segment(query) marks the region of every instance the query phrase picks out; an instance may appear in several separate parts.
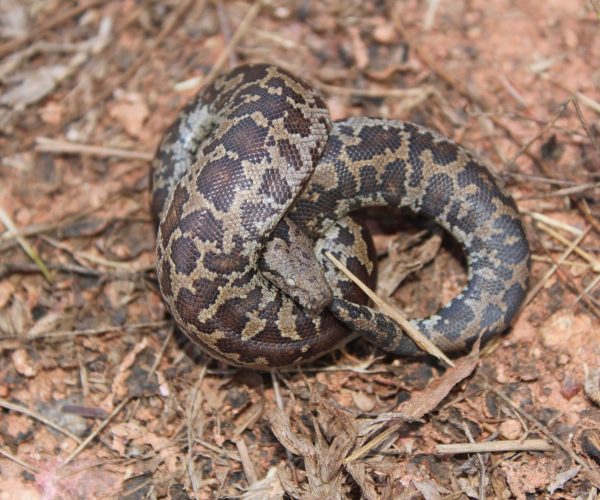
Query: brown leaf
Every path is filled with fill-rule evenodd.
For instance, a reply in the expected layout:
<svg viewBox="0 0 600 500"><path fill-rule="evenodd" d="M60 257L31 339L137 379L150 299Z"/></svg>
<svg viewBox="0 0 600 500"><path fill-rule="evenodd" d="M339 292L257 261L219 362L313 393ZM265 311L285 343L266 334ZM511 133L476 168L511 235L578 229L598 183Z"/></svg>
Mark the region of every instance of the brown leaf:
<svg viewBox="0 0 600 500"><path fill-rule="evenodd" d="M289 416L278 408L274 408L266 418L271 425L272 432L282 445L292 453L304 457L316 458L316 451L314 446L305 438L294 433L291 428Z"/></svg>
<svg viewBox="0 0 600 500"><path fill-rule="evenodd" d="M407 417L400 417L400 420L346 458L346 464L352 462L380 445L396 432L405 421L419 419L437 407L441 401L445 398L455 385L470 375L479 362L479 341L477 341L469 355L460 359L439 378L431 383L425 390L415 393L411 399L400 405L398 411ZM370 432L375 432L388 423L386 422L372 428Z"/></svg>
<svg viewBox="0 0 600 500"><path fill-rule="evenodd" d="M373 478L367 473L365 465L361 462L355 462L347 464L346 468L356 482L360 487L364 498L368 500L378 500L380 497L377 491Z"/></svg>
<svg viewBox="0 0 600 500"><path fill-rule="evenodd" d="M317 452L320 459L320 479L325 482L330 482L339 472L344 459L355 444L358 432L356 420L348 411L335 406L332 402L319 398L314 404L318 415L314 420L317 437ZM321 429L327 441L321 439Z"/></svg>

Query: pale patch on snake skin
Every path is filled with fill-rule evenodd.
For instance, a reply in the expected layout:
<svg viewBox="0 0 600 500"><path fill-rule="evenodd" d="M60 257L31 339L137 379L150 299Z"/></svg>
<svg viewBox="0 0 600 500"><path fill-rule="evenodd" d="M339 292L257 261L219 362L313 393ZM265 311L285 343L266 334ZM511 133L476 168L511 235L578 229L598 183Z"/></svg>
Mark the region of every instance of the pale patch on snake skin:
<svg viewBox="0 0 600 500"><path fill-rule="evenodd" d="M363 228L341 219L348 213L367 206L388 206L408 209L428 215L453 234L465 250L469 268L468 283L463 292L432 317L413 321L421 331L446 352L457 352L469 346L479 334L486 339L509 326L523 300L528 280L529 250L516 208L497 176L469 152L439 134L410 123L362 118L355 118L331 124L323 98L301 80L274 66L256 65L236 68L208 87L184 108L175 124L167 131L153 161L152 212L159 225L157 244L159 284L168 309L181 329L212 355L229 363L266 369L311 360L332 349L354 328L382 348L405 356L417 353L416 347L389 319L364 305L367 299L321 256L327 248L364 281L372 286L375 274L372 243ZM317 253L335 297L327 310L314 314L299 305L302 290L294 290L310 282L280 264L282 257L275 249L274 268L264 267L265 275L273 275L278 287L266 280L257 267L263 249L280 224L295 225L317 244ZM183 173L180 162L188 162L189 166ZM193 138L178 136L191 130Z"/></svg>

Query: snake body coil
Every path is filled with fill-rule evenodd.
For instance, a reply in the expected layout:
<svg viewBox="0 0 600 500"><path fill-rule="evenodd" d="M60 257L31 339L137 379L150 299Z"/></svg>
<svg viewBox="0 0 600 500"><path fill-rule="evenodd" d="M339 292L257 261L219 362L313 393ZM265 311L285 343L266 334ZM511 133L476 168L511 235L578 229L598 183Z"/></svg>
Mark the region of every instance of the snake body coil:
<svg viewBox="0 0 600 500"><path fill-rule="evenodd" d="M332 124L323 98L300 79L279 68L267 64L238 67L211 84L185 108L163 138L153 162L152 211L158 223L157 250L159 283L164 300L180 329L214 356L232 364L262 368L281 367L313 359L334 348L353 329L387 350L402 355L416 354L417 348L390 320L366 306L366 298L345 280L322 255L328 249L368 284L374 277L369 239L362 229L345 216L353 210L373 205L405 208L429 216L448 230L464 246L469 270L468 282L462 293L433 316L412 323L447 353L466 349L480 334L486 339L506 328L518 311L527 289L529 248L514 202L491 171L469 152L432 131L410 123L357 117ZM320 278L321 266L332 293Z"/></svg>

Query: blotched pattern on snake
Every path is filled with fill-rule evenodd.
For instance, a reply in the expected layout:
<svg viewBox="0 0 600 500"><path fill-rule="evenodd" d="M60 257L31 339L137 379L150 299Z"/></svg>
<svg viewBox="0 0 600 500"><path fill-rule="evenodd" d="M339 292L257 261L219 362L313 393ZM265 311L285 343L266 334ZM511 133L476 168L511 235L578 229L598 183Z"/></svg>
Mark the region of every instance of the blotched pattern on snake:
<svg viewBox="0 0 600 500"><path fill-rule="evenodd" d="M402 207L430 217L450 232L464 248L468 266L468 282L461 294L432 316L412 323L447 354L464 350L480 336L485 340L509 326L524 299L528 283L529 247L514 202L496 176L478 158L454 142L430 130L411 123L369 118L355 118L331 123L323 97L302 80L275 66L257 64L238 67L212 83L184 108L162 139L152 164L152 213L158 225L157 245L159 285L166 305L180 329L214 356L229 363L265 369L290 365L316 358L336 347L353 329L386 350L401 355L417 354L416 346L391 320L366 306L366 298L333 267L323 253L328 249L365 282L373 285L375 274L370 236L347 215L366 206Z"/></svg>

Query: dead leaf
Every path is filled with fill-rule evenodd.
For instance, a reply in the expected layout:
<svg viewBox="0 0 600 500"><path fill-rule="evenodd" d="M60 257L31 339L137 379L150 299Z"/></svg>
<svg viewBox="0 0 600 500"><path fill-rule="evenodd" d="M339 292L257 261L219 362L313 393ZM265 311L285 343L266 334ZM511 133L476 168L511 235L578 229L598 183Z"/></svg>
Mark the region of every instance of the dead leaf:
<svg viewBox="0 0 600 500"><path fill-rule="evenodd" d="M338 407L333 403L313 395L311 406L316 413L313 419L315 433L312 437L314 443L306 436L296 433L292 430L289 416L280 410L275 409L267 416L274 434L284 447L293 454L303 457L308 485L296 484L288 477L284 475L280 479L284 489L293 497L292 491L302 491L301 498L321 498L341 499L346 497L347 486L342 469L343 460L355 443L357 435L357 426L354 418L348 411Z"/></svg>
<svg viewBox="0 0 600 500"><path fill-rule="evenodd" d="M554 494L558 489L563 489L565 484L572 479L577 476L581 469L581 466L577 466L560 473L556 475L555 479L548 485L547 490L550 494Z"/></svg>
<svg viewBox="0 0 600 500"><path fill-rule="evenodd" d="M110 108L110 116L119 122L125 130L127 134L135 138L142 138L146 128L143 126L149 115L149 109L147 104L142 95L133 93L128 93L121 96L120 100Z"/></svg>

